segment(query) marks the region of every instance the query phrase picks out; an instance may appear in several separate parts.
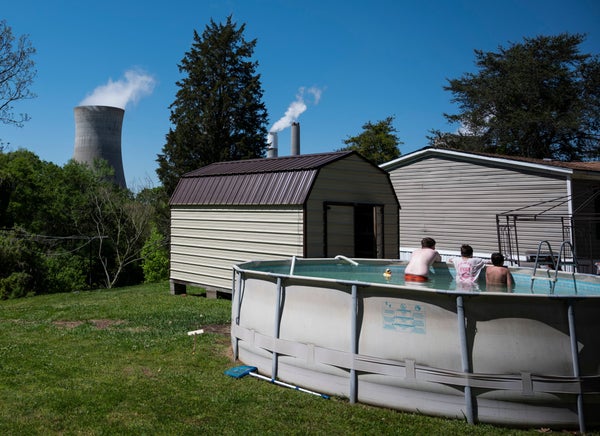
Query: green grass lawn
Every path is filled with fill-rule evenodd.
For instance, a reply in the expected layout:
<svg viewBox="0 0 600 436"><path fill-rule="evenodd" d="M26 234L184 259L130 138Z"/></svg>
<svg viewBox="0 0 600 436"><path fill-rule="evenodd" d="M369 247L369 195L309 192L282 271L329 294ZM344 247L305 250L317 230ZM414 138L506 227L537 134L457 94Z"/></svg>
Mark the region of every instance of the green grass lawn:
<svg viewBox="0 0 600 436"><path fill-rule="evenodd" d="M200 296L170 295L167 283L109 290L49 295L0 302L0 435L126 435L155 434L172 435L223 434L306 434L341 435L357 434L440 435L462 434L477 435L538 434L539 430L524 431L481 425L471 426L462 421L427 417L358 404L350 404L343 398L326 399L278 386L250 377L235 379L224 375L225 370L242 363L232 362L229 333L231 301L221 299L208 299ZM205 329L205 334L191 337L187 331Z"/></svg>

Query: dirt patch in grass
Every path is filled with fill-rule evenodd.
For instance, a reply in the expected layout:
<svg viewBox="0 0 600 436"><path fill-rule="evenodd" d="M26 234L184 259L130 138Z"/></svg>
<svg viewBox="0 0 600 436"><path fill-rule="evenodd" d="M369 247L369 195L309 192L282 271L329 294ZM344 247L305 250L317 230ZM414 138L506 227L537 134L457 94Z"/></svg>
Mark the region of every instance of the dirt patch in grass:
<svg viewBox="0 0 600 436"><path fill-rule="evenodd" d="M205 333L212 333L225 335L230 336L230 325L228 324L215 324L211 325L203 326L202 330L203 329Z"/></svg>
<svg viewBox="0 0 600 436"><path fill-rule="evenodd" d="M97 328L102 330L110 327L115 325L119 325L125 323L125 321L121 320L100 319L98 320L90 320L91 323Z"/></svg>
<svg viewBox="0 0 600 436"><path fill-rule="evenodd" d="M233 360L233 352L231 344L230 335L231 327L230 329L230 324L214 324L210 325L206 325L201 328L206 333L211 333L219 335L219 336L216 340L217 343L223 345L224 349L224 354L231 360Z"/></svg>
<svg viewBox="0 0 600 436"><path fill-rule="evenodd" d="M54 321L53 324L59 327L72 329L77 327L83 324L85 322L83 321L66 321L63 320L59 321Z"/></svg>
<svg viewBox="0 0 600 436"><path fill-rule="evenodd" d="M72 329L86 323L90 323L98 329L103 330L115 325L119 325L124 323L125 321L121 320L99 319L100 320L78 321L68 321L64 320L54 321L53 324L59 327Z"/></svg>
<svg viewBox="0 0 600 436"><path fill-rule="evenodd" d="M227 358L231 361L232 361L233 363L234 359L233 349L230 343L229 346L226 348L224 353Z"/></svg>

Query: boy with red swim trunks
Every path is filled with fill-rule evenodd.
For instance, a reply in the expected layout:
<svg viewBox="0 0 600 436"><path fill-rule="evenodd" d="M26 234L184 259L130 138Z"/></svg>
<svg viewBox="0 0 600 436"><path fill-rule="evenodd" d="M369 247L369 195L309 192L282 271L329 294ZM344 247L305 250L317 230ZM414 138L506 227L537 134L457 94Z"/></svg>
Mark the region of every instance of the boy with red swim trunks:
<svg viewBox="0 0 600 436"><path fill-rule="evenodd" d="M429 267L435 262L441 262L441 256L435 249L436 241L431 238L427 237L422 239L421 244L421 248L413 251L411 258L405 269L405 281L420 282L424 282L428 281Z"/></svg>

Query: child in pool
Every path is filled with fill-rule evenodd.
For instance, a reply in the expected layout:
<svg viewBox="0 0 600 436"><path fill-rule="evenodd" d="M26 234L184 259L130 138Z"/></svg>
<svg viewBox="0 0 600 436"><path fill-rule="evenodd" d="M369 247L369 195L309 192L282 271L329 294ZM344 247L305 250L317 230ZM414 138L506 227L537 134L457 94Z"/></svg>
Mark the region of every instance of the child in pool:
<svg viewBox="0 0 600 436"><path fill-rule="evenodd" d="M405 281L420 282L424 282L428 281L429 267L435 262L441 262L441 256L435 249L436 241L431 238L427 237L422 239L421 244L421 248L414 251L405 269Z"/></svg>
<svg viewBox="0 0 600 436"><path fill-rule="evenodd" d="M455 265L457 289L466 290L478 290L478 281L480 273L485 265L485 261L482 259L473 257L473 249L470 245L464 244L461 247L461 257L454 257L448 260Z"/></svg>
<svg viewBox="0 0 600 436"><path fill-rule="evenodd" d="M504 266L504 256L500 253L493 253L491 256L492 265L486 266L486 289L490 291L512 291L514 287L514 280L508 268Z"/></svg>

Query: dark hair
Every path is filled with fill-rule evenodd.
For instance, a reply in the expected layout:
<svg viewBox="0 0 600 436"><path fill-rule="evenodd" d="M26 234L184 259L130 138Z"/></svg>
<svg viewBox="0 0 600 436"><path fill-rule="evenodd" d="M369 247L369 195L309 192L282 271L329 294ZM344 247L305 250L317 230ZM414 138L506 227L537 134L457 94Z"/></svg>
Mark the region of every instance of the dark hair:
<svg viewBox="0 0 600 436"><path fill-rule="evenodd" d="M436 244L436 242L434 239L427 237L426 237L421 240L421 244L422 248L434 248Z"/></svg>
<svg viewBox="0 0 600 436"><path fill-rule="evenodd" d="M504 256L500 253L496 252L491 254L491 260L493 265L496 266L503 266L504 262Z"/></svg>
<svg viewBox="0 0 600 436"><path fill-rule="evenodd" d="M461 247L461 256L466 257L471 257L473 254L473 250L471 246L466 244L463 244Z"/></svg>

